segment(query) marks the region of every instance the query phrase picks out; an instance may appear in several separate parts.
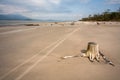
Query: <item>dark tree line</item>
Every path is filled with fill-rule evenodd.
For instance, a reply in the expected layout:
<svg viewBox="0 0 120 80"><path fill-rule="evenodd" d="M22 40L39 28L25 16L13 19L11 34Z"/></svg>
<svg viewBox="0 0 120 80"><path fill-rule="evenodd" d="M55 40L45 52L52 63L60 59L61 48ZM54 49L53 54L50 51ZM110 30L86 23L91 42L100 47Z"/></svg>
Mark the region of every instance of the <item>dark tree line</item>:
<svg viewBox="0 0 120 80"><path fill-rule="evenodd" d="M88 17L84 18L83 18L80 20L78 21L120 21L120 7L118 10L114 12L110 12L110 9L108 9L104 12L100 14L89 15Z"/></svg>

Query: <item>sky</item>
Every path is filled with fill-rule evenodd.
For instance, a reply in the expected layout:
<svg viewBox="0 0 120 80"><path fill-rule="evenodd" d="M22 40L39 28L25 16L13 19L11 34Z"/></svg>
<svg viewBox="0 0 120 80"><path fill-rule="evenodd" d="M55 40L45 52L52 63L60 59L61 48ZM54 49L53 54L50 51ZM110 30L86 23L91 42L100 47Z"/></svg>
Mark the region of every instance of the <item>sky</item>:
<svg viewBox="0 0 120 80"><path fill-rule="evenodd" d="M78 20L84 17L86 17L91 14L96 14L101 13L108 9L112 10L110 11L116 11L119 7L120 9L120 0L0 0L0 14L6 15L7 14L16 14L20 15L25 16L32 19L49 20L65 20L63 21L72 20Z"/></svg>

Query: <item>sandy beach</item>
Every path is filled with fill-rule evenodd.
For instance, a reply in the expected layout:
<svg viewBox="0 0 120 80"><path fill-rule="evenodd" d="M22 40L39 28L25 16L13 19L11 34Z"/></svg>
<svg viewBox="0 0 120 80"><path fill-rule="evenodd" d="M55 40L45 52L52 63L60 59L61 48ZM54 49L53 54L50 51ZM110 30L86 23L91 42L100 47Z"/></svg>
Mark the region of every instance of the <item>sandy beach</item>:
<svg viewBox="0 0 120 80"><path fill-rule="evenodd" d="M105 25L102 21L99 26L94 22L74 22L74 24L71 24L71 22L62 22L54 23L50 22L52 23L36 23L40 25L38 26L12 26L0 27L0 80L120 80L120 27L120 23L118 22L105 22ZM65 59L61 59L61 57L68 56L80 55L82 50L86 50L88 42L94 42L98 43L100 47L100 51L109 59L116 65L114 67L110 65L105 63L105 61L101 58L100 57L100 62L94 61L96 62L90 62L88 58L78 57L69 58Z"/></svg>

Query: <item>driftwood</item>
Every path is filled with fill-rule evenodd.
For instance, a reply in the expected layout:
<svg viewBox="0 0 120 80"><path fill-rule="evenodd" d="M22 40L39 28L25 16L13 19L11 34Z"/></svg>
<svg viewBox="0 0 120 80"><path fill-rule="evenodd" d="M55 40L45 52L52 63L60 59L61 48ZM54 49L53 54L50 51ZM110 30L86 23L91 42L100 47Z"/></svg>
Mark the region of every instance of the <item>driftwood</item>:
<svg viewBox="0 0 120 80"><path fill-rule="evenodd" d="M107 58L106 57L99 49L99 45L97 43L93 42L89 42L87 48L87 50L81 51L85 54L81 54L82 57L86 57L90 59L89 60L92 62L96 59L99 63L100 57L101 56L105 62L113 66L115 66L114 63ZM61 57L61 59L65 59L70 58L78 57L81 55L76 55L72 56L67 56Z"/></svg>
<svg viewBox="0 0 120 80"><path fill-rule="evenodd" d="M76 55L72 56L67 56L61 57L61 59L65 59L70 58L80 57L80 55Z"/></svg>
<svg viewBox="0 0 120 80"><path fill-rule="evenodd" d="M27 26L41 26L38 24L24 24Z"/></svg>
<svg viewBox="0 0 120 80"><path fill-rule="evenodd" d="M88 57L91 62L92 60L92 62L96 59L98 62L100 58L100 56L101 56L105 62L111 64L109 65L115 66L112 61L111 61L107 58L105 56L99 49L99 45L97 43L93 42L89 42L88 45L87 50L84 55L83 53L82 56L83 57Z"/></svg>
<svg viewBox="0 0 120 80"><path fill-rule="evenodd" d="M100 54L105 61L105 62L111 64L109 65L115 66L113 62L106 58L104 54L100 51L99 52Z"/></svg>
<svg viewBox="0 0 120 80"><path fill-rule="evenodd" d="M88 57L91 62L92 60L92 62L96 59L98 62L100 57L99 50L99 45L98 44L93 42L89 42L88 45L86 53L81 56L86 57Z"/></svg>

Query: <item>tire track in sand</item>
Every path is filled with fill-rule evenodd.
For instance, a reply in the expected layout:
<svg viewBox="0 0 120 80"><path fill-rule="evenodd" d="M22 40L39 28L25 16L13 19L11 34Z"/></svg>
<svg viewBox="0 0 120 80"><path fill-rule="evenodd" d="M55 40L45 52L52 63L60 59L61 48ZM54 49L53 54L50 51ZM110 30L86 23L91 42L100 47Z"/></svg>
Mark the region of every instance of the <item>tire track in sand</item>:
<svg viewBox="0 0 120 80"><path fill-rule="evenodd" d="M81 28L78 28L74 30L61 40L54 46L41 58L37 61L31 66L27 69L19 76L14 80L20 80L21 79L27 74L40 62L44 59L55 49L61 44L69 37L74 33L80 29Z"/></svg>
<svg viewBox="0 0 120 80"><path fill-rule="evenodd" d="M22 63L12 69L2 76L1 75L0 80L4 79L6 77L15 71L19 68L26 64L35 58L42 52L53 46L61 40L59 38L58 40L52 43L43 49L41 51L37 52L38 53L34 55Z"/></svg>

